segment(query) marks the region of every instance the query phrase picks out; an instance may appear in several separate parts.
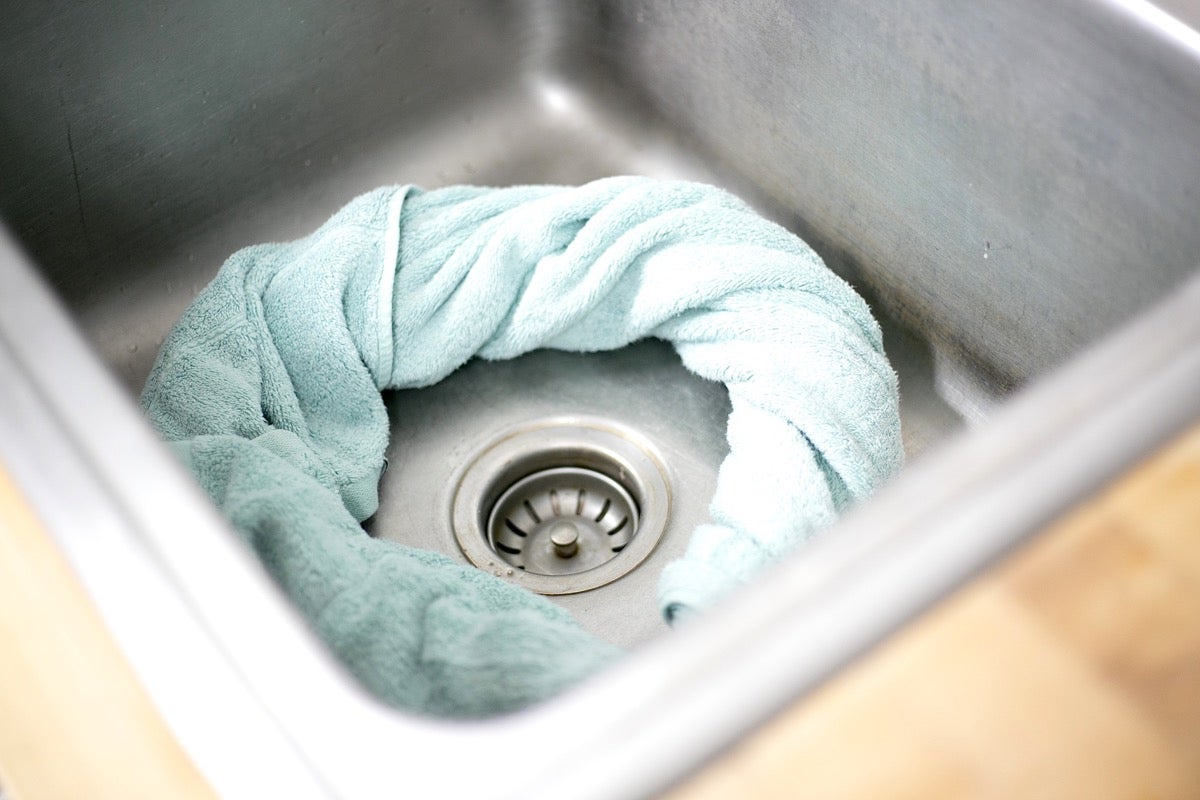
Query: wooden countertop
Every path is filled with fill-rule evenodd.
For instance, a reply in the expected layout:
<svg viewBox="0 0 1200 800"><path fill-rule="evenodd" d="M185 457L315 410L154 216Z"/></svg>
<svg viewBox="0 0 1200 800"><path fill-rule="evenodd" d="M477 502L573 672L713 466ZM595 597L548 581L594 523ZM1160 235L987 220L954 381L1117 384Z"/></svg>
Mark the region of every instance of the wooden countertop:
<svg viewBox="0 0 1200 800"><path fill-rule="evenodd" d="M897 798L1200 799L1200 431L1199 426L1057 524L1015 557L955 595L811 697L788 710L669 795L669 800L725 798ZM20 800L67 797L112 798L212 797L210 789L171 736L72 574L8 479L0 469L0 784Z"/></svg>
<svg viewBox="0 0 1200 800"><path fill-rule="evenodd" d="M0 785L12 800L104 799L213 798L211 790L172 736L68 566L0 465Z"/></svg>
<svg viewBox="0 0 1200 800"><path fill-rule="evenodd" d="M1200 426L1057 523L1026 548L934 609L812 696L791 708L669 795L669 800L828 798L866 800L961 798L1133 800L1200 798Z"/></svg>

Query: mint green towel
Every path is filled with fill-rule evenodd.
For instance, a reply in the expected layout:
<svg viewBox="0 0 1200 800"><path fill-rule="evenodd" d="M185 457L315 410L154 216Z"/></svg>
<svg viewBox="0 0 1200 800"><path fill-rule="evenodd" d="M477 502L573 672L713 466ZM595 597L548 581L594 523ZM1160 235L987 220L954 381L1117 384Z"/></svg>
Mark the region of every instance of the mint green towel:
<svg viewBox="0 0 1200 800"><path fill-rule="evenodd" d="M447 558L370 538L357 523L374 513L389 425L380 390L430 386L475 356L502 360L542 347L579 351L609 350L652 335L672 342L689 369L730 389L729 455L721 468L709 523L696 531L684 558L666 568L660 587L664 614L671 620L707 606L833 520L847 504L866 495L898 468L901 457L896 379L882 353L880 332L863 301L800 240L713 186L614 177L579 187L380 189L357 198L310 236L297 242L250 247L235 254L185 313L165 344L141 398L146 413L328 644L369 688L395 706L444 715L477 716L518 708L562 690L615 658L615 649L586 635L557 606Z"/></svg>

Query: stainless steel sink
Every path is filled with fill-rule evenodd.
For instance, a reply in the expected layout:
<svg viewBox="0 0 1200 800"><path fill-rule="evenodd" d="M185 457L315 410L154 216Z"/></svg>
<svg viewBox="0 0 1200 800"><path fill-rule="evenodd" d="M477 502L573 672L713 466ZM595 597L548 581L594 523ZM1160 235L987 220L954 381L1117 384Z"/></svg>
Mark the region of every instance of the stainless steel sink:
<svg viewBox="0 0 1200 800"><path fill-rule="evenodd" d="M1029 535L1036 527L1176 430L1200 409L1200 299L1192 282L1200 245L1200 41L1195 3L1086 0L1058 3L833 2L655 3L615 0L408 3L355 2L168 7L10 4L0 34L0 212L20 250L5 244L0 281L0 459L25 487L186 748L222 793L372 796L427 784L447 795L640 797L669 784ZM363 695L323 650L137 418L131 404L168 329L227 256L242 245L305 235L356 194L384 183L577 183L618 172L698 179L726 186L804 237L874 305L900 378L908 469L826 538L707 619L671 635L655 621L651 592L659 565L680 548L704 509L723 450L724 390L692 377L660 342L591 357L539 352L510 363L472 363L439 386L392 395L393 451L372 533L466 557L453 540L447 487L491 437L532 420L579 416L631 427L656 445L679 488L665 539L642 566L602 587L557 597L595 632L638 650L617 668L560 700L505 720L456 727L404 716ZM518 734L545 753L534 769L506 770L496 741ZM261 743L261 761L249 770L228 734L233 724ZM575 755L614 740L602 772ZM34 272L59 296L66 317L48 299Z"/></svg>

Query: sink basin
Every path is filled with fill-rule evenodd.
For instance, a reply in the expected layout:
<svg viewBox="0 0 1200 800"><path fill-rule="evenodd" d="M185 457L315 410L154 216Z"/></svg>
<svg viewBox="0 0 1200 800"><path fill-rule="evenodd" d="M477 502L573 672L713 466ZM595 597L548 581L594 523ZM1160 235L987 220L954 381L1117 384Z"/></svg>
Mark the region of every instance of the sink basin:
<svg viewBox="0 0 1200 800"><path fill-rule="evenodd" d="M13 389L0 406L0 458L24 486L188 751L222 793L369 796L397 789L387 753L411 753L414 779L440 782L444 794L633 797L649 795L824 678L1177 429L1197 412L1195 271L1200 244L1200 39L1197 8L1128 0L960 5L910 0L883 7L863 2L644 3L633 0L319 3L245 6L221 0L198 7L149 9L129 3L10 9L0 37L0 211L11 235L0 265L0 374ZM712 618L669 636L652 609L656 574L702 519L724 446L725 391L688 374L668 347L651 341L609 354L534 353L509 363L471 363L438 386L388 396L394 438L372 534L443 551L468 563L452 532L449 489L473 454L510 428L544 418L598 418L639 432L661 453L677 494L665 536L643 566L600 587L554 596L595 633L638 651L610 673L547 706L489 724L449 726L396 713L363 694L325 652L150 435L131 405L169 328L230 252L250 244L304 236L355 195L384 183L571 184L627 172L721 184L803 237L872 303L900 378L907 469L879 498ZM546 745L544 760L514 776L494 742L515 734ZM260 738L266 769L251 776L223 734L233 719ZM573 752L622 736L606 774L568 768ZM203 687L180 676L183 658L209 667ZM711 700L689 704L685 689L711 686ZM478 770L455 768L466 752Z"/></svg>

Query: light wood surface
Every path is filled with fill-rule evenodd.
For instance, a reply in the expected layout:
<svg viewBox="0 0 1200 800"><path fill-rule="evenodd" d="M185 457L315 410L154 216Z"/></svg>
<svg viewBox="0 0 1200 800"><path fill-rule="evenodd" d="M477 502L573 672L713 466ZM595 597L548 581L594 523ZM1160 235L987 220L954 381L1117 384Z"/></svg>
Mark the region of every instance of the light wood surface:
<svg viewBox="0 0 1200 800"><path fill-rule="evenodd" d="M0 785L13 800L172 798L213 798L211 790L180 748L133 674L67 565L0 466Z"/></svg>
<svg viewBox="0 0 1200 800"><path fill-rule="evenodd" d="M1167 800L1200 798L1200 431L1200 426L1054 526L1030 545L900 633L813 696L781 715L671 794L669 800L804 798L850 800L969 798L1072 800Z"/></svg>

